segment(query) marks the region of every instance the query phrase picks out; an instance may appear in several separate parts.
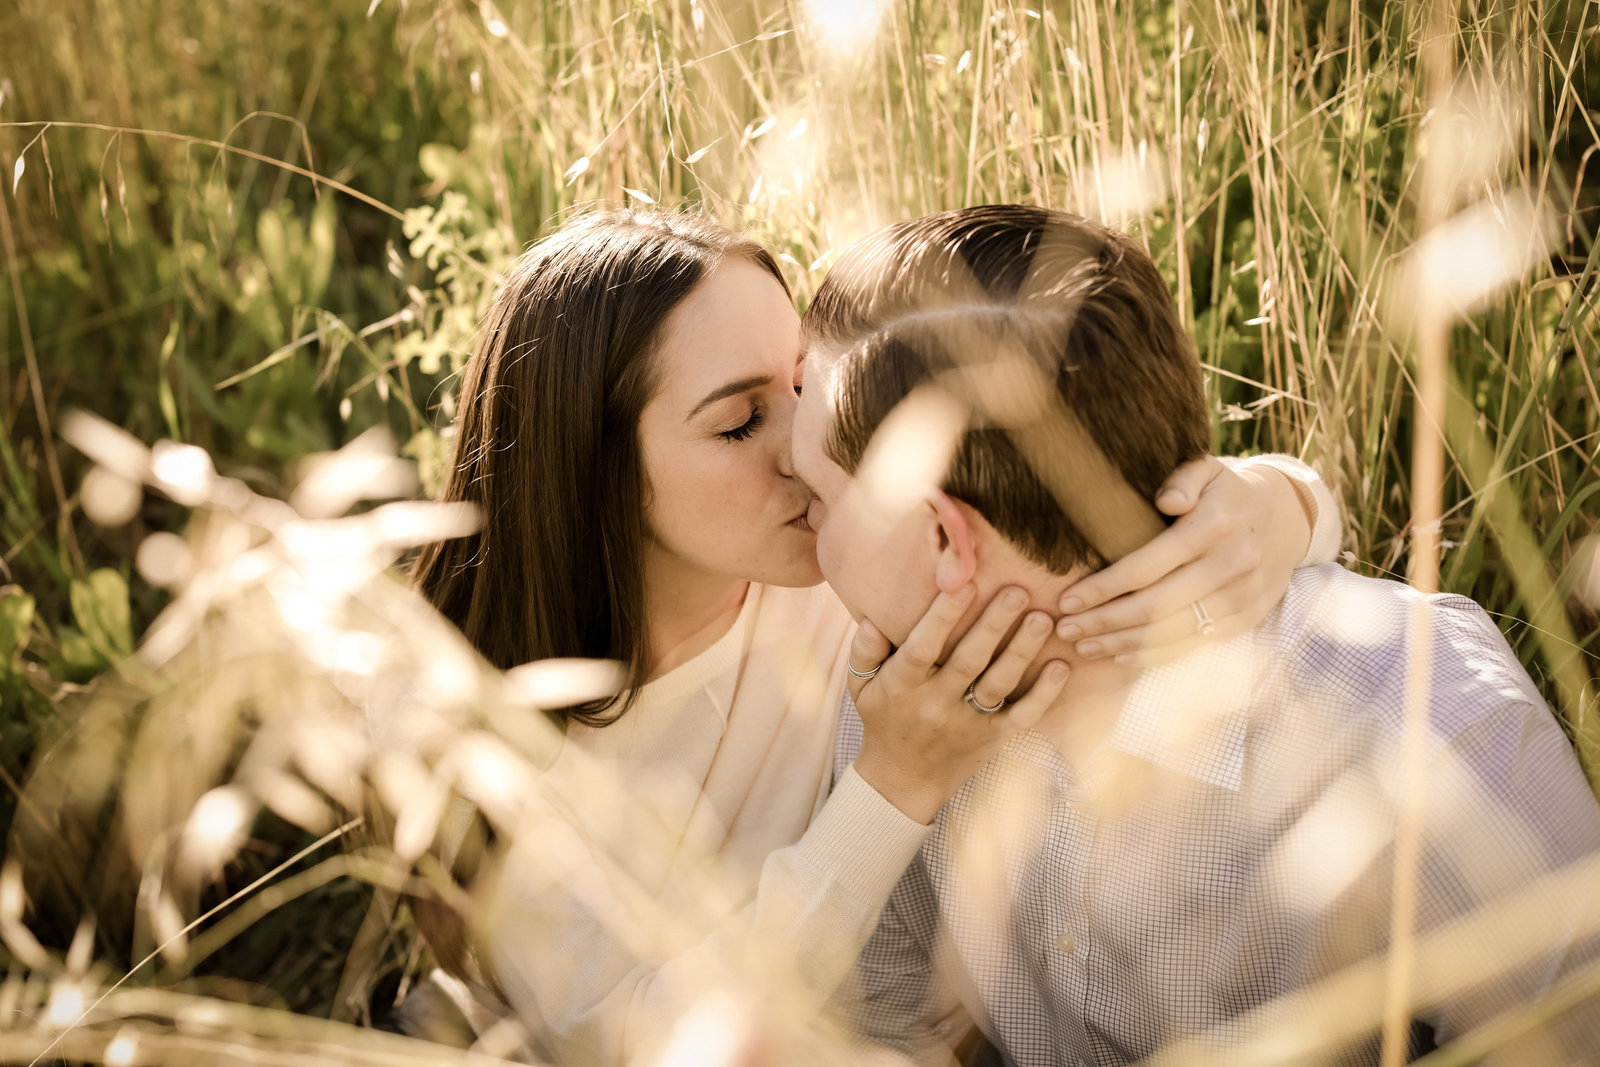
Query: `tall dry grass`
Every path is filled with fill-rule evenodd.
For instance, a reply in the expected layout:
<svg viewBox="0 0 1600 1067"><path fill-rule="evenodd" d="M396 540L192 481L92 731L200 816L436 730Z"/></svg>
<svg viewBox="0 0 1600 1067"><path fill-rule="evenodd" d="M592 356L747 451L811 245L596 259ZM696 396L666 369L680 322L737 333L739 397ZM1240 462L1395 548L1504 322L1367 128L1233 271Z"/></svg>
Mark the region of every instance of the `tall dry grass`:
<svg viewBox="0 0 1600 1067"><path fill-rule="evenodd" d="M1600 564L1596 563L1600 481L1599 201L1588 178L1596 145L1598 9L1581 1L1461 3L1431 26L1429 5L1307 2L1016 5L995 0L889 3L416 3L266 5L22 0L0 18L0 236L10 299L0 302L0 541L10 581L0 604L0 764L19 785L39 750L102 716L145 715L174 682L129 654L171 593L128 564L151 535L188 528L191 559L224 520L189 517L181 494L129 494L132 473L85 482L91 464L56 433L68 408L100 412L146 441L165 438L205 447L225 473L270 496L286 496L298 461L384 423L431 482L443 452L450 389L501 266L569 211L597 204L695 204L777 250L802 302L851 238L885 222L969 203L1023 200L1104 217L1139 234L1164 270L1209 369L1219 450L1287 449L1315 462L1344 502L1350 566L1389 577L1412 569L1416 346L1408 303L1461 301L1436 332L1444 390L1440 581L1491 609L1600 781ZM413 974L416 950L386 933L396 875L380 858L282 860L332 826L336 786L304 780L326 817L246 780L241 787L273 811L223 885L195 881L162 920L171 931L261 875L299 879L315 910L257 907L201 960L137 971L131 985L257 1001L356 1020L381 973ZM238 776L244 737L224 730L180 787L166 788L160 748L127 764L103 754L98 837L77 842L103 896L70 901L36 960L12 953L7 995L47 1010L60 989L94 988L140 962L158 939L147 876L195 800ZM239 637L259 666L191 654L239 700L286 662L324 692L332 675L275 624ZM99 1016L63 1055L106 1058L116 1028ZM272 1023L228 1016L217 1031L277 1042ZM1430 86L1424 51L1447 55L1450 78ZM28 817L8 784L3 811L20 831ZM180 1017L187 1001L128 1013ZM276 769L298 782L306 770L287 755ZM76 919L93 913L98 925L75 943Z"/></svg>

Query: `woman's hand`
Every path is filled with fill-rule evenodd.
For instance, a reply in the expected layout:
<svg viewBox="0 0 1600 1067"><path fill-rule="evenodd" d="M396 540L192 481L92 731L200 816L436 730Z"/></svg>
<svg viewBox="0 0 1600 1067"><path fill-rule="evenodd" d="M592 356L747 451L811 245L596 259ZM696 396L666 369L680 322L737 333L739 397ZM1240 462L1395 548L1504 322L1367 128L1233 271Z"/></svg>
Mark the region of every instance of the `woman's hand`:
<svg viewBox="0 0 1600 1067"><path fill-rule="evenodd" d="M1051 617L1040 611L1029 612L998 657L994 654L1027 605L1027 594L1013 587L997 594L941 666L937 661L976 592L970 583L955 594L941 593L898 651L869 621L862 621L851 649L851 664L857 671L872 672L871 678L850 677L850 690L864 724L864 742L853 766L864 779L907 816L929 824L940 808L1016 730L1035 724L1060 693L1069 673L1065 662L1050 661L1024 696L1006 704L1051 632ZM966 698L971 685L973 701L985 707L1004 706L989 714L978 711Z"/></svg>
<svg viewBox="0 0 1600 1067"><path fill-rule="evenodd" d="M1155 503L1178 521L1145 546L1063 591L1057 633L1087 659L1114 655L1120 663L1149 666L1175 659L1202 643L1230 638L1257 625L1283 596L1292 572L1305 553L1311 534L1310 519L1285 474L1259 466L1233 471L1212 456L1180 466L1163 485ZM1215 626L1204 633L1198 603Z"/></svg>

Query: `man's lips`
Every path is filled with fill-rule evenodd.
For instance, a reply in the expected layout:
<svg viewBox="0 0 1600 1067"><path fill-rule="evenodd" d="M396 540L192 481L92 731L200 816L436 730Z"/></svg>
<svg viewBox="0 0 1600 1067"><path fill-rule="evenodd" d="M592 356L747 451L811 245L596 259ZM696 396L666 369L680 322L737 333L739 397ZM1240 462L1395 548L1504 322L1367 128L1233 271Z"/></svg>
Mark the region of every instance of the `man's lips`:
<svg viewBox="0 0 1600 1067"><path fill-rule="evenodd" d="M807 508L799 513L796 517L790 520L786 525L793 528L806 532L812 532L813 528L809 520L810 510L810 505L808 504Z"/></svg>

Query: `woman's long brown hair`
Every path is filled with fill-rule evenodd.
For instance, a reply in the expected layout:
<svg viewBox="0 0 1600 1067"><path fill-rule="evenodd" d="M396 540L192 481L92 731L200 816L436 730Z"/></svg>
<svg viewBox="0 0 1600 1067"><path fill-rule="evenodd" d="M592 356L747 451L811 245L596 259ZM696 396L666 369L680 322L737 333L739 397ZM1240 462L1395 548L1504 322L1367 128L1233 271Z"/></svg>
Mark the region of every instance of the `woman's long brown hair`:
<svg viewBox="0 0 1600 1067"><path fill-rule="evenodd" d="M497 668L553 657L605 657L626 664L626 688L621 696L550 712L559 718L603 727L625 712L648 670L643 567L648 493L637 430L641 412L655 391L654 353L666 318L725 257L740 256L770 272L788 291L774 260L759 244L707 221L676 213L596 213L569 224L528 251L510 268L460 382L452 459L442 499L477 504L484 521L477 535L427 544L412 564L412 583ZM476 950L464 917L438 897L423 893L407 898L417 928L447 972L499 988L490 960ZM494 843L494 832L480 816L447 861L451 875L465 887L475 883ZM379 839L393 839L389 817L369 799L369 825Z"/></svg>
<svg viewBox="0 0 1600 1067"><path fill-rule="evenodd" d="M644 612L643 567L648 493L637 432L640 415L655 389L653 352L664 320L724 258L736 255L757 264L785 285L774 259L761 245L707 221L677 213L597 213L570 224L526 253L511 267L460 382L454 451L443 499L475 503L485 522L476 536L428 544L417 558L411 575L416 586L499 669L549 657L606 657L624 662L628 678L623 696L556 711L563 718L595 725L616 721L646 676L648 644Z"/></svg>

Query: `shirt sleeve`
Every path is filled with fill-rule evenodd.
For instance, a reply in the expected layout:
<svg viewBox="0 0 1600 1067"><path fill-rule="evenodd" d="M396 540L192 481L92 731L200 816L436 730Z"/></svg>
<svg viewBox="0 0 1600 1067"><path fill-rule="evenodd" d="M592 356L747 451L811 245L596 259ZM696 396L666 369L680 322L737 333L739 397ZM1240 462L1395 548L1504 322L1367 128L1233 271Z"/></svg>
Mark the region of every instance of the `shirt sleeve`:
<svg viewBox="0 0 1600 1067"><path fill-rule="evenodd" d="M970 1025L954 992L940 978L941 968L937 965L939 924L937 899L920 856L913 862L891 894L873 934L863 950L850 977L833 1001L852 1029L861 1039L896 1051L925 1067L953 1064L952 1043L961 1033L949 1031L949 1020L958 1017Z"/></svg>
<svg viewBox="0 0 1600 1067"><path fill-rule="evenodd" d="M873 931L887 897L928 834L852 771L845 774L798 844L772 852L763 865L755 898L707 933L695 920L680 922L602 862L571 827L533 834L516 844L501 879L500 910L492 919L498 935L488 955L506 996L551 1055L563 1062L624 1063L658 1046L709 991L762 991L763 999L790 997L795 1010L782 1014L806 1025L841 983ZM570 861L556 873L551 858L564 856Z"/></svg>
<svg viewBox="0 0 1600 1067"><path fill-rule="evenodd" d="M1271 453L1244 458L1220 457L1224 464L1236 471L1259 467L1268 467L1284 475L1294 489L1311 523L1311 535L1306 553L1298 566L1307 566L1336 561L1342 538L1342 517L1338 503L1333 494L1314 468L1290 455Z"/></svg>

